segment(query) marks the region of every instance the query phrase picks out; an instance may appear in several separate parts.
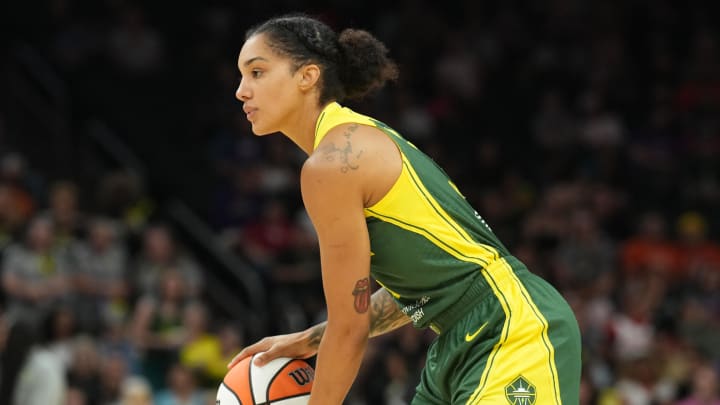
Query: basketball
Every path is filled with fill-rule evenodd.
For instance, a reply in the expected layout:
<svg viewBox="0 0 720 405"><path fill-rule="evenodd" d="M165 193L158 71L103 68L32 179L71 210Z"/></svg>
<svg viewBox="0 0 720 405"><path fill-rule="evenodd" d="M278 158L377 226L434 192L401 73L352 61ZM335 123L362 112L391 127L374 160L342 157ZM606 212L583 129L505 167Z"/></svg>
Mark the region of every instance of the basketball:
<svg viewBox="0 0 720 405"><path fill-rule="evenodd" d="M226 375L218 390L216 398L216 405L306 405L309 399L314 377L314 368L304 360L288 358L278 358L273 360L261 367L256 366L252 361L256 356L252 356L244 359L234 366Z"/></svg>

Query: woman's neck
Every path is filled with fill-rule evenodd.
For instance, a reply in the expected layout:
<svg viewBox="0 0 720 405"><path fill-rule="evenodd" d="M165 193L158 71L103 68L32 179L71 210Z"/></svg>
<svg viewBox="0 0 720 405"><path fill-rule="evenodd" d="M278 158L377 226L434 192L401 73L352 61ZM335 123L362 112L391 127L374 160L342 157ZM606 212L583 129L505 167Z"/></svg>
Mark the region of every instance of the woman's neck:
<svg viewBox="0 0 720 405"><path fill-rule="evenodd" d="M312 154L314 147L316 125L321 112L329 103L320 106L315 99L303 105L298 111L293 121L287 130L282 131L286 136L305 152L308 156Z"/></svg>

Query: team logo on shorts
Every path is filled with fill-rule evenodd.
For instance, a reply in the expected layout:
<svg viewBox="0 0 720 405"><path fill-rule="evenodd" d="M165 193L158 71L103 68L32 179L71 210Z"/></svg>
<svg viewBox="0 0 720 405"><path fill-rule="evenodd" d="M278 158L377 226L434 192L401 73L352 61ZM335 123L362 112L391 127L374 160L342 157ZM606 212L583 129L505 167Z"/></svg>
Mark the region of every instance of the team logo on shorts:
<svg viewBox="0 0 720 405"><path fill-rule="evenodd" d="M522 376L518 376L512 383L505 387L506 397L511 405L534 405L536 401L536 391L535 386L531 384Z"/></svg>

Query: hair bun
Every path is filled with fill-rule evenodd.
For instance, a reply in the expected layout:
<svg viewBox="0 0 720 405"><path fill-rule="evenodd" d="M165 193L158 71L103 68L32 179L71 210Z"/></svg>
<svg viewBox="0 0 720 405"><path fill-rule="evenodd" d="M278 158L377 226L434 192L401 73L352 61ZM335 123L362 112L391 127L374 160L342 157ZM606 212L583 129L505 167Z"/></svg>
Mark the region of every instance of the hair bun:
<svg viewBox="0 0 720 405"><path fill-rule="evenodd" d="M387 55L388 51L384 44L367 31L355 29L345 29L339 34L338 41L341 54L341 60L339 64L339 78L343 85L347 98L358 99L383 86L387 81L398 79L398 69L396 65Z"/></svg>

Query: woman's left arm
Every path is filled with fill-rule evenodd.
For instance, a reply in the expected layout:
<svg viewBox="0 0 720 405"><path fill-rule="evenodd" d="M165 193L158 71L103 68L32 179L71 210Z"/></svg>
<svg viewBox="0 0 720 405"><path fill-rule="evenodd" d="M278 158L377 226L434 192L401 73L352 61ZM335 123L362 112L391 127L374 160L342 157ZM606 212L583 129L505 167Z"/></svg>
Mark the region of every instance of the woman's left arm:
<svg viewBox="0 0 720 405"><path fill-rule="evenodd" d="M370 263L370 245L368 231L364 216L363 165L368 163L359 157L363 152L353 148L351 131L346 129L345 137L331 137L335 131L331 132L321 148L312 155L304 165L301 177L302 192L305 206L318 234L323 284L328 314L326 327L320 343L317 357L315 380L309 404L314 405L341 405L357 374L367 345L370 325L370 302L371 292L369 275Z"/></svg>

